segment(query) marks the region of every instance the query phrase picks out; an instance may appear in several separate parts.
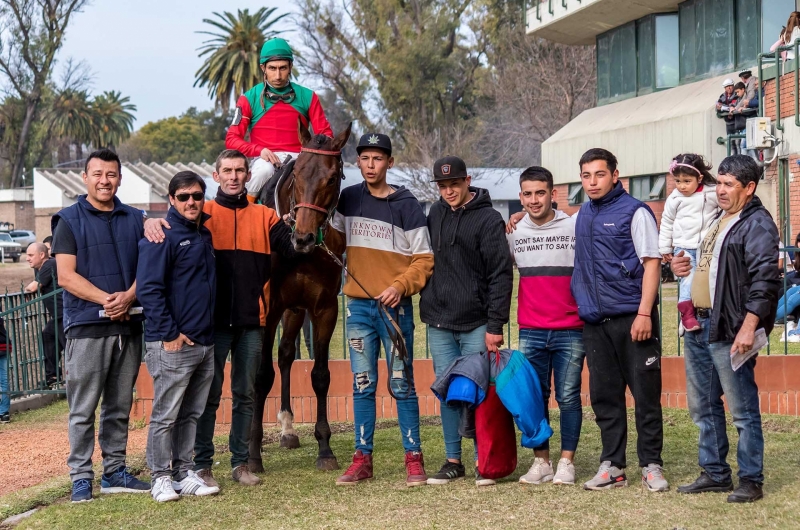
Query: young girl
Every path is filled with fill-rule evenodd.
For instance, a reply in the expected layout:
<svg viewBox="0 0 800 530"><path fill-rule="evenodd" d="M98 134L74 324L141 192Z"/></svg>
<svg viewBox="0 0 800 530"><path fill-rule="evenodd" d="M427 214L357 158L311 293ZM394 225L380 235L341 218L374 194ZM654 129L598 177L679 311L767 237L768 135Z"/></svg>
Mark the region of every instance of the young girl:
<svg viewBox="0 0 800 530"><path fill-rule="evenodd" d="M669 174L675 181L676 187L666 200L662 216L659 243L660 251L667 262L671 261L672 257L682 251L690 257L692 269L691 274L681 280L678 301L678 308L683 328L688 331L696 331L700 329L700 325L695 316L695 310L691 300L691 288L698 250L706 231L716 216L718 209L715 187L716 181L710 173L711 166L707 165L702 156L695 154L680 154L673 159L669 168Z"/></svg>

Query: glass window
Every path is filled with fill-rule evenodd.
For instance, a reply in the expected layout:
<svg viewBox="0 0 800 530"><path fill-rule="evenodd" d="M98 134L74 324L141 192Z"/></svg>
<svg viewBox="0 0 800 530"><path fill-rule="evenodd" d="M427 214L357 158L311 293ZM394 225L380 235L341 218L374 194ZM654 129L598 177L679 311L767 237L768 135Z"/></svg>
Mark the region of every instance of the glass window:
<svg viewBox="0 0 800 530"><path fill-rule="evenodd" d="M736 62L738 67L742 67L755 65L757 61L757 55L761 49L759 30L759 3L769 4L769 1L763 2L759 2L759 0L736 0ZM770 45L777 40L777 36L770 44Z"/></svg>
<svg viewBox="0 0 800 530"><path fill-rule="evenodd" d="M569 192L568 201L569 205L579 205L585 202L585 195L581 183L575 183L569 185Z"/></svg>
<svg viewBox="0 0 800 530"><path fill-rule="evenodd" d="M636 21L637 43L638 71L638 94L646 94L652 92L654 87L655 67L655 44L653 26L654 16L648 16Z"/></svg>
<svg viewBox="0 0 800 530"><path fill-rule="evenodd" d="M636 24L632 22L597 37L597 54L598 102L602 104L626 98L636 94L637 78L636 33Z"/></svg>
<svg viewBox="0 0 800 530"><path fill-rule="evenodd" d="M633 177L629 179L629 193L634 197L642 201L652 201L663 200L665 197L666 179L666 175L649 175L651 176Z"/></svg>
<svg viewBox="0 0 800 530"><path fill-rule="evenodd" d="M680 36L681 81L689 81L732 70L734 66L734 0L690 0L680 5Z"/></svg>
<svg viewBox="0 0 800 530"><path fill-rule="evenodd" d="M761 0L761 52L768 52L770 48L778 39L783 28L786 24L790 14L795 10L795 0Z"/></svg>
<svg viewBox="0 0 800 530"><path fill-rule="evenodd" d="M661 200L665 199L666 175L660 175L652 178L653 183L650 192L649 196L650 200Z"/></svg>
<svg viewBox="0 0 800 530"><path fill-rule="evenodd" d="M679 81L679 18L677 14L670 15L659 15L655 17L655 66L656 88L665 88L677 86Z"/></svg>

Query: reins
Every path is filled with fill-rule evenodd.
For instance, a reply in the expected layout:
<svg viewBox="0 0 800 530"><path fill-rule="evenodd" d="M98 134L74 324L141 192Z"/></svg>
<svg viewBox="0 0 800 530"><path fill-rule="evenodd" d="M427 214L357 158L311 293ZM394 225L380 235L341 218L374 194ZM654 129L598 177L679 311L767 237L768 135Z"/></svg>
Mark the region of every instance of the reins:
<svg viewBox="0 0 800 530"><path fill-rule="evenodd" d="M391 373L387 379L388 392L393 399L398 400L398 396L394 392L391 385L394 363L396 359L401 361L403 365L403 376L409 388L405 398L411 392L412 378L408 364L408 352L401 328L391 315L386 305L378 300L379 307L387 319L382 320L392 343L392 348L389 361ZM375 299L348 269L340 258L328 248L324 241L326 230L335 212L337 204L335 201L329 209L310 203L295 203L294 189L290 189L290 215L289 222L293 232L295 228L295 214L298 209L305 208L319 212L326 216L323 224L318 231L316 245L327 253L364 292L371 299ZM303 147L301 152L325 156L333 156L338 158L340 175L343 181L344 175L340 151L317 150ZM295 176L292 172L292 178L289 184L290 188L294 187ZM277 206L278 186L275 193Z"/></svg>

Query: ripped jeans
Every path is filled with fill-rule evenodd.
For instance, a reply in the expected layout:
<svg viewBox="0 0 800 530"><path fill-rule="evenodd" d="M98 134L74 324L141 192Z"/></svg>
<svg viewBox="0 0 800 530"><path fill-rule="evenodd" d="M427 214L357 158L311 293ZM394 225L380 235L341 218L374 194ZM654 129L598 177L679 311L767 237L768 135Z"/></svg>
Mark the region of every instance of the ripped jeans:
<svg viewBox="0 0 800 530"><path fill-rule="evenodd" d="M389 310L402 330L409 356L407 366L411 381L405 381L402 362L396 360L396 367L389 366L392 344L384 322L385 318L376 300L348 298L346 324L353 381L353 404L355 420L355 448L365 454L372 454L376 415L376 391L378 387L378 360L382 341L386 354L386 361L393 391L399 398L396 402L397 412L404 451L421 451L419 428L419 406L413 380L413 347L414 331L413 308L411 298L404 298L396 308Z"/></svg>

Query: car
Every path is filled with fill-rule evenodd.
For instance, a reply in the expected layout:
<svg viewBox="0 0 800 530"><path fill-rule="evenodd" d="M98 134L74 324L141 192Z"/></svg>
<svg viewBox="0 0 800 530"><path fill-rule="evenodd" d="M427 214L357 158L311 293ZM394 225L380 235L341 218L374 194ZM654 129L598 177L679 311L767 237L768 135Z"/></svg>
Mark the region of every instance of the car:
<svg viewBox="0 0 800 530"><path fill-rule="evenodd" d="M9 233L0 232L0 249L2 249L2 255L4 259L9 257L14 263L19 262L22 251L22 246L18 243L14 241Z"/></svg>
<svg viewBox="0 0 800 530"><path fill-rule="evenodd" d="M27 246L32 243L36 242L36 236L34 232L30 230L12 230L8 232L12 239L13 240L21 245L23 249L27 249Z"/></svg>

